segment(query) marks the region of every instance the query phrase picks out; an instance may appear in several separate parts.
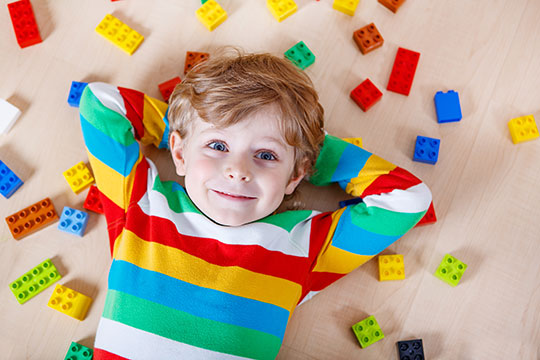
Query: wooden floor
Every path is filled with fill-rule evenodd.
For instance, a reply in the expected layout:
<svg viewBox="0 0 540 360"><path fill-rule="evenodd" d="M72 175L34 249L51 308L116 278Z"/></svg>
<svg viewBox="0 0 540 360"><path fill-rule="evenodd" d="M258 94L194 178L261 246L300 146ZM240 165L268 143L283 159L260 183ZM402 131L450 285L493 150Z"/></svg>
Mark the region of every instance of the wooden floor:
<svg viewBox="0 0 540 360"><path fill-rule="evenodd" d="M396 341L423 338L426 359L540 359L540 140L513 145L506 122L515 117L532 114L540 125L540 2L536 0L408 0L395 15L374 0L361 0L354 17L332 10L332 0L296 0L299 11L279 24L266 8L265 1L218 0L230 17L212 33L205 29L194 16L201 1L89 0L32 0L43 42L21 50L17 45L4 0L0 12L0 96L20 108L23 114L9 133L0 136L0 157L25 183L9 200L0 199L1 218L49 196L59 213L65 205L81 209L87 191L75 196L61 174L79 161L87 161L76 108L69 107L66 101L71 81L102 81L139 89L159 98L158 84L183 73L185 51L213 51L221 45L238 45L249 51L265 51L280 55L302 39L317 57L315 63L306 70L316 85L325 108L327 132L342 137L362 137L365 148L414 173L431 187L439 222L413 230L383 253L405 255L406 280L390 282L378 282L376 258L298 308L290 322L278 359L397 359ZM56 224L16 242L5 224L0 227L0 359L63 359L72 340L91 347L104 302L110 258L104 217L91 213L86 236L79 238L59 231ZM21 306L8 289L8 284L46 258L51 258L63 276L60 282L95 299L86 319L82 323L46 307L53 287ZM93 31L107 13L112 13L146 37L140 48L130 57ZM409 97L385 90L398 46L422 53ZM458 90L464 117L459 123L437 124L433 100L436 91ZM446 252L469 264L461 283L455 289L432 275ZM322 191L307 185L302 188L303 203L321 210L333 210L346 195L335 186ZM361 349L350 326L370 315L376 316L386 338L365 349ZM365 114L349 97L349 92L367 77L383 92L382 100ZM440 158L435 166L411 161L417 134L441 139ZM383 47L362 56L352 38L352 32L374 21L385 40ZM147 150L166 179L175 179L169 154L151 149Z"/></svg>

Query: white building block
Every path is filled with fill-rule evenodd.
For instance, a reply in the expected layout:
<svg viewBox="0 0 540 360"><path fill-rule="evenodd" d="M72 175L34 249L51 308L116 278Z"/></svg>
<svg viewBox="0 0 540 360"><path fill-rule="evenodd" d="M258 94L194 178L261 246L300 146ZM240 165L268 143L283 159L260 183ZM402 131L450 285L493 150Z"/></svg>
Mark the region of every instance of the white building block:
<svg viewBox="0 0 540 360"><path fill-rule="evenodd" d="M11 128L15 122L19 118L21 111L16 107L3 99L0 99L0 134L7 133Z"/></svg>

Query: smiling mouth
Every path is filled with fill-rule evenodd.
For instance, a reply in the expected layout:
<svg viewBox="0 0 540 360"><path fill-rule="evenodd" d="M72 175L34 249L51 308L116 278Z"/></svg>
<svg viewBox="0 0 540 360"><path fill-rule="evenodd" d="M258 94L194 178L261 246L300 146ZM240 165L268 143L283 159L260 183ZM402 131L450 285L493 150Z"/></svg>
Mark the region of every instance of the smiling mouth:
<svg viewBox="0 0 540 360"><path fill-rule="evenodd" d="M213 191L219 195L228 199L239 200L250 200L257 199L254 197L246 196L228 193L215 190L211 190Z"/></svg>

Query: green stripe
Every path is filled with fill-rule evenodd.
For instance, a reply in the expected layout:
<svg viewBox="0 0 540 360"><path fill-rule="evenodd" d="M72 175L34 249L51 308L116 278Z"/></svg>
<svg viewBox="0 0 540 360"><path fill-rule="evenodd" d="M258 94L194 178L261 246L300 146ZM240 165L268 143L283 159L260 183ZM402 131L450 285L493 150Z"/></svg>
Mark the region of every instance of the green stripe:
<svg viewBox="0 0 540 360"><path fill-rule="evenodd" d="M201 214L201 213L193 203L184 190L173 189L174 182L172 181L161 182L158 174L155 179L152 189L160 193L167 199L168 205L170 209L177 213L186 212L191 212Z"/></svg>
<svg viewBox="0 0 540 360"><path fill-rule="evenodd" d="M352 223L357 226L362 228L368 231L384 235L393 236L401 236L413 227L424 215L426 211L414 213L405 213L392 211L373 206L368 208L363 202L352 207L351 212Z"/></svg>
<svg viewBox="0 0 540 360"><path fill-rule="evenodd" d="M313 184L319 186L330 185L332 177L338 166L342 155L345 149L350 144L340 139L330 135L326 135L322 148L315 165L315 173L311 176L310 181Z"/></svg>
<svg viewBox="0 0 540 360"><path fill-rule="evenodd" d="M298 210L292 211L293 210L269 216L259 220L256 222L268 223L280 227L289 232L299 223L306 219L312 214L312 210Z"/></svg>
<svg viewBox="0 0 540 360"><path fill-rule="evenodd" d="M131 131L132 127L131 123L121 114L103 105L99 99L94 95L89 86L87 86L83 92L80 103L80 112L83 117L97 129L101 131L119 143L125 146L128 146L135 142L134 136Z"/></svg>
<svg viewBox="0 0 540 360"><path fill-rule="evenodd" d="M107 318L147 332L204 349L240 356L259 359L274 359L278 354L281 344L281 340L274 336L258 331L202 318L121 292L109 289L107 295L103 315Z"/></svg>

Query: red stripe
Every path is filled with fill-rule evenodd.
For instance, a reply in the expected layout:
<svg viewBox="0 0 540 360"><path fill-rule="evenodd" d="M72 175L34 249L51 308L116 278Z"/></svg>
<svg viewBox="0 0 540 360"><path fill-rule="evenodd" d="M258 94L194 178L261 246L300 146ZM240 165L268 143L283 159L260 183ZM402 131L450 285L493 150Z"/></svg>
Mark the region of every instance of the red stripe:
<svg viewBox="0 0 540 360"><path fill-rule="evenodd" d="M94 348L93 359L96 360L127 360L127 358L122 357L109 352L98 348Z"/></svg>
<svg viewBox="0 0 540 360"><path fill-rule="evenodd" d="M118 88L120 93L124 100L126 111L126 117L131 123L134 128L135 132L135 139L140 140L144 135L144 128L142 120L144 115L144 93L135 90L119 87Z"/></svg>
<svg viewBox="0 0 540 360"><path fill-rule="evenodd" d="M341 278L347 274L332 273L326 272L312 272L310 291L320 291L324 289L328 286Z"/></svg>
<svg viewBox="0 0 540 360"><path fill-rule="evenodd" d="M174 248L185 252L210 263L221 266L237 266L257 273L285 279L300 284L304 282L310 263L309 258L287 255L281 252L268 250L259 245L247 245L225 244L216 239L183 235L178 232L173 222L164 218L146 215L138 206L132 206L128 212L126 228L142 239Z"/></svg>
<svg viewBox="0 0 540 360"><path fill-rule="evenodd" d="M131 192L131 197L129 201L128 211L131 206L137 207L138 202L145 194L147 190L148 182L148 173L150 167L147 158L143 156L141 160L137 165L134 176L133 182L133 186Z"/></svg>
<svg viewBox="0 0 540 360"><path fill-rule="evenodd" d="M392 191L396 189L405 190L413 186L421 183L422 181L417 178L409 172L397 166L395 169L391 171L387 174L379 176L376 180L365 189L361 196L362 197L375 194L387 193Z"/></svg>

